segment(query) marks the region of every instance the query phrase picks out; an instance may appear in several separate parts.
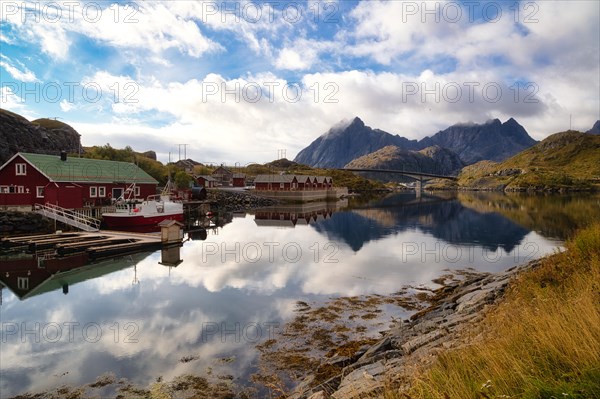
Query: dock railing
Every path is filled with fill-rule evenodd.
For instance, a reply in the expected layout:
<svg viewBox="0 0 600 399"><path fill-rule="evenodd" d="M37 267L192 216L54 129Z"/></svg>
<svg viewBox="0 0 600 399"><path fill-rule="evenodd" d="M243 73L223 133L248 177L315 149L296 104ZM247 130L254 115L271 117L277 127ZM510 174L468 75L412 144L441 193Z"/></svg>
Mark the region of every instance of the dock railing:
<svg viewBox="0 0 600 399"><path fill-rule="evenodd" d="M64 208L53 204L47 203L45 204L35 204L34 207L35 212L47 217L85 231L98 231L100 227L100 220L85 215L79 212Z"/></svg>

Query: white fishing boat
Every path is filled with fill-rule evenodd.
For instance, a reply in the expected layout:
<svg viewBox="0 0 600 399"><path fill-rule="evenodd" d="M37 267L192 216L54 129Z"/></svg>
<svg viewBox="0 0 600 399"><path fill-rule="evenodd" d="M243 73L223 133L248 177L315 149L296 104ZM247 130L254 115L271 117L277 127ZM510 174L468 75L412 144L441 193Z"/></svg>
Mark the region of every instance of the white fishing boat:
<svg viewBox="0 0 600 399"><path fill-rule="evenodd" d="M172 188L172 184L170 179L162 194L149 196L148 198L140 203L135 201L131 194L135 192L135 185L130 186L120 198L115 201L115 212L107 212L102 214L102 219L106 226L110 228L117 228L157 226L162 220L175 220L183 222L184 216L183 203L171 200L170 192Z"/></svg>

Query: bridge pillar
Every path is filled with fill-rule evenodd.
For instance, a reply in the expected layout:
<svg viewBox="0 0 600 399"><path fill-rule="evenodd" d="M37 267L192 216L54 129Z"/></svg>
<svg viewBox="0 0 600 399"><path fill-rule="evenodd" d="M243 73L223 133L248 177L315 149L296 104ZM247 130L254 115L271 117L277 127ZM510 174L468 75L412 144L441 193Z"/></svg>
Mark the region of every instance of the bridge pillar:
<svg viewBox="0 0 600 399"><path fill-rule="evenodd" d="M416 179L415 190L417 198L420 198L423 191L423 181L422 179L418 179L417 181Z"/></svg>

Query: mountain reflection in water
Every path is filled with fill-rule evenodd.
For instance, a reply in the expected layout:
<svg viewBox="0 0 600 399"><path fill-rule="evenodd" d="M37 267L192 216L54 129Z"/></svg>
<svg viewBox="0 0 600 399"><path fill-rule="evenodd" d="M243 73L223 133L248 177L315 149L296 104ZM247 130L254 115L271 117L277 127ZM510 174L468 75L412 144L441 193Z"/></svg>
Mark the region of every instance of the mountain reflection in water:
<svg viewBox="0 0 600 399"><path fill-rule="evenodd" d="M424 196L417 200L411 192L391 196L382 201L375 202L367 208L352 209L351 211L332 215L330 219L312 225L316 230L327 235L330 239L347 243L355 252L360 250L365 243L378 240L384 237L406 231L417 230L449 243L456 244L477 244L491 251L501 248L510 253L530 231L497 213L481 213L465 207L458 199L443 199L431 196Z"/></svg>
<svg viewBox="0 0 600 399"><path fill-rule="evenodd" d="M398 193L366 202L355 199L339 203L314 203L256 210L248 213L227 214L192 223L180 254L143 253L91 264L81 255L38 263L41 255L0 252L0 308L3 333L0 364L0 391L4 397L56 388L62 385L81 386L94 382L100 375L110 372L146 390L160 376L167 382L183 374L204 375L209 369L214 377L232 376L237 385L249 385L257 360L256 344L267 337L268 326L282 326L295 315L297 301L316 304L341 296L387 295L407 286L435 286L432 280L454 270L470 268L486 272L499 271L555 251L575 229L600 217L599 195L545 196L509 195L498 193L453 193L425 194L418 198L412 193ZM282 251L288 243L302 251L296 259ZM84 332L88 324L100 329L98 340ZM401 309L384 315L398 318L407 317L409 311ZM90 396L115 397L114 392L95 390ZM62 327L62 335L56 336L57 327ZM263 250L262 254L250 253L253 249ZM72 325L74 334L67 334Z"/></svg>

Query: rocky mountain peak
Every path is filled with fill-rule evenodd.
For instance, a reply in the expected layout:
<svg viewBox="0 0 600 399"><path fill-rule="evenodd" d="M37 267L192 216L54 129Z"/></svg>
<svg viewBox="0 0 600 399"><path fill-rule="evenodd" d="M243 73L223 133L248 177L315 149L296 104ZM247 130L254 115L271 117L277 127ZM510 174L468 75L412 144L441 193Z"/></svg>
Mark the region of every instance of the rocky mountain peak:
<svg viewBox="0 0 600 399"><path fill-rule="evenodd" d="M363 121L358 117L358 116L354 118L351 123L350 126L359 127L364 127L365 125Z"/></svg>
<svg viewBox="0 0 600 399"><path fill-rule="evenodd" d="M600 120L597 120L591 129L585 132L589 134L600 135Z"/></svg>
<svg viewBox="0 0 600 399"><path fill-rule="evenodd" d="M80 138L80 134L68 124L52 119L39 119L31 122L19 115L3 109L0 109L0 149L0 164L2 164L17 152L26 152L57 155L62 151L73 152L79 152L81 145Z"/></svg>
<svg viewBox="0 0 600 399"><path fill-rule="evenodd" d="M450 150L459 156L465 164L471 164L483 160L502 161L519 152L536 144L536 142L518 122L512 118L503 123L498 119L492 119L482 124L472 123L459 123L437 133L431 137L426 137L420 141L412 140L377 129L366 126L360 118L356 117L350 122L341 123L333 127L325 134L318 138L295 157L294 161L317 167L342 167L354 159L373 152L387 146L393 145L403 150L418 151L434 145Z"/></svg>

